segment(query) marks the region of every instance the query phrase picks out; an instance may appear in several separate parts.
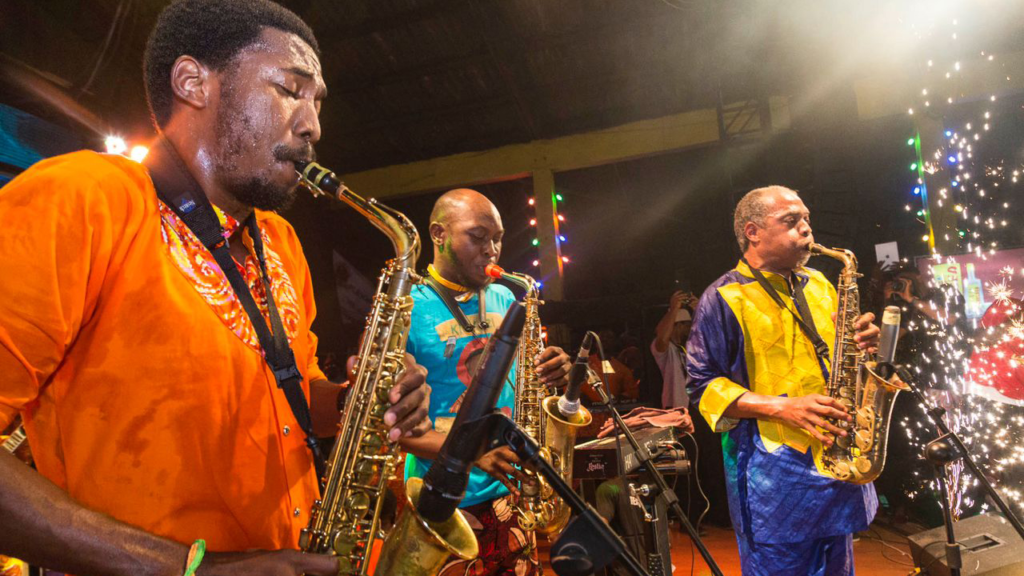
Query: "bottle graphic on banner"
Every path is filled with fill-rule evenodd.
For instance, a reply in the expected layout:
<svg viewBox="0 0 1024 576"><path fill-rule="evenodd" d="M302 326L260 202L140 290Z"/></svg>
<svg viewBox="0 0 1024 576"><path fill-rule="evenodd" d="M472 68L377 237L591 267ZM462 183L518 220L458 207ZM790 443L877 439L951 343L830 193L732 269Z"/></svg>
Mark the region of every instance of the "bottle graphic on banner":
<svg viewBox="0 0 1024 576"><path fill-rule="evenodd" d="M948 285L953 287L959 294L964 294L964 287L962 283L963 274L959 263L954 262L932 265L931 268L934 279L939 286Z"/></svg>
<svg viewBox="0 0 1024 576"><path fill-rule="evenodd" d="M984 293L982 282L975 277L975 267L973 263L966 264L967 273L967 277L964 281L964 293L966 312L967 317L973 319L982 316L985 310Z"/></svg>

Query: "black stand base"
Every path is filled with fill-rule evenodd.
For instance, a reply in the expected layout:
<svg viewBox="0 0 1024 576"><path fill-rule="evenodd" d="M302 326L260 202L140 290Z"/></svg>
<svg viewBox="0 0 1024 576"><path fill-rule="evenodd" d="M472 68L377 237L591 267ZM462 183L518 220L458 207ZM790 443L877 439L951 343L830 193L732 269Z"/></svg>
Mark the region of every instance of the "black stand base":
<svg viewBox="0 0 1024 576"><path fill-rule="evenodd" d="M946 475L946 467L951 463L962 459L979 483L1020 537L1024 540L1024 527L978 467L965 445L955 432L950 431L943 418L945 411L940 407L932 405L923 394L909 370L904 367L897 368L887 364L880 369L891 372L896 371L901 379L910 389L939 431L939 436L925 447L925 458L935 466L935 472L939 487L947 542L945 547L947 563L951 576L960 576L962 565L961 550L955 539Z"/></svg>
<svg viewBox="0 0 1024 576"><path fill-rule="evenodd" d="M502 414L494 413L487 417L484 428L492 439L492 446L507 445L514 451L521 461L536 470L573 511L574 516L551 549L552 567L559 576L588 576L618 559L633 576L650 576L627 549L625 543L615 534L594 509L583 501L552 466L541 455L541 447L510 419Z"/></svg>

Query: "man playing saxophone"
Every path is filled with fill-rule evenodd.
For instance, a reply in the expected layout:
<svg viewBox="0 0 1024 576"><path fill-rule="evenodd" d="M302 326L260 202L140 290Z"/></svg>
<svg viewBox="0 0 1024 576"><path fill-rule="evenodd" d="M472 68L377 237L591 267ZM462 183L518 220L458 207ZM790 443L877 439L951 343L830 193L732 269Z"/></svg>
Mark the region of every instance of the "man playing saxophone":
<svg viewBox="0 0 1024 576"><path fill-rule="evenodd" d="M296 15L266 0L185 0L171 4L159 17L144 58L147 97L160 138L143 164L118 156L82 151L42 161L0 190L0 429L20 413L41 475L0 452L0 551L48 568L80 574L149 575L337 574L337 559L294 550L318 492L311 437L336 431L338 387L326 380L316 363L317 340L310 328L315 312L309 268L293 228L275 212L292 201L298 179L295 162L309 161L320 135L319 107L326 93L314 34ZM408 364L388 396L392 405L384 418L392 438L425 432L429 391L422 368ZM195 215L207 217L205 227L193 228Z"/></svg>
<svg viewBox="0 0 1024 576"><path fill-rule="evenodd" d="M456 189L446 193L437 200L430 217L429 234L434 250L433 261L424 277L427 284L413 288L414 303L407 350L428 370L427 380L431 387L430 415L435 427L421 437L403 440L402 445L409 453L406 469L406 477L422 477L439 451L475 371L487 339L497 328L514 298L509 288L491 283L493 279L484 272L488 264L496 264L500 255L504 230L498 210L487 198L474 190ZM480 557L472 561L452 560L440 574L539 574L534 533L522 530L514 513L513 500L517 480L524 479L516 467L518 460L509 448L501 447L485 454L472 472L462 508L476 531L480 547ZM540 381L550 385L562 385L569 368L569 358L559 347L547 347L537 356L536 367ZM497 405L507 415L512 416L514 395L513 367Z"/></svg>
<svg viewBox="0 0 1024 576"><path fill-rule="evenodd" d="M744 258L706 290L700 300L687 350L690 398L714 431L726 434L723 443L729 506L745 575L814 575L836 576L853 574L852 533L868 528L878 505L873 486L841 482L824 475L821 465L822 445L830 445L834 436L847 434L826 419L851 421L836 399L824 395L827 365L812 341L834 342L837 291L820 272L805 267L813 237L807 208L795 192L778 185L750 191L735 207L734 231ZM853 324L858 348L872 351L880 333L867 313ZM816 330L820 338L809 337L807 330ZM795 319L799 314L806 328Z"/></svg>

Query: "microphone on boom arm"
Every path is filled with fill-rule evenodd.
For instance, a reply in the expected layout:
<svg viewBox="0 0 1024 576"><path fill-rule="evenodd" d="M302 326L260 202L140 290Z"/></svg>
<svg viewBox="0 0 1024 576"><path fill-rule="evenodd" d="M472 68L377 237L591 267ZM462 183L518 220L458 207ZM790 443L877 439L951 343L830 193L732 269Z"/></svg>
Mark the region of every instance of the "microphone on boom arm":
<svg viewBox="0 0 1024 576"><path fill-rule="evenodd" d="M525 308L516 301L509 310L498 329L487 342L479 368L473 378L451 429L437 457L423 478L423 488L416 510L423 518L432 522L443 522L452 516L465 494L471 468L490 441L490 435L480 428L479 423L494 410L511 366L525 321Z"/></svg>

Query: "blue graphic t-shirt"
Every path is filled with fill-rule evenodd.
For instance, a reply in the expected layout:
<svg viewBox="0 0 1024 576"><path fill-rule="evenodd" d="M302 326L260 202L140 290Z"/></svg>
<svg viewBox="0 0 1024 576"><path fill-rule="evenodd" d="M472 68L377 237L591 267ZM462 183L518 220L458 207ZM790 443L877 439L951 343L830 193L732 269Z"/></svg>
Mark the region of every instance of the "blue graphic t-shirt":
<svg viewBox="0 0 1024 576"><path fill-rule="evenodd" d="M503 286L492 284L486 290L487 332L467 333L450 312L443 301L432 288L422 285L414 287L411 293L414 303L407 349L427 371L427 382L431 387L429 414L435 430L448 433L481 359L485 344L499 325L515 299L511 291ZM507 495L508 491L500 482L478 468L473 467L465 496L460 507L466 507ZM512 367L496 406L505 414L511 417L514 403L514 380L515 366ZM407 454L405 478L424 476L432 461ZM475 325L479 311L479 297L474 293L466 302L459 302L459 307Z"/></svg>

